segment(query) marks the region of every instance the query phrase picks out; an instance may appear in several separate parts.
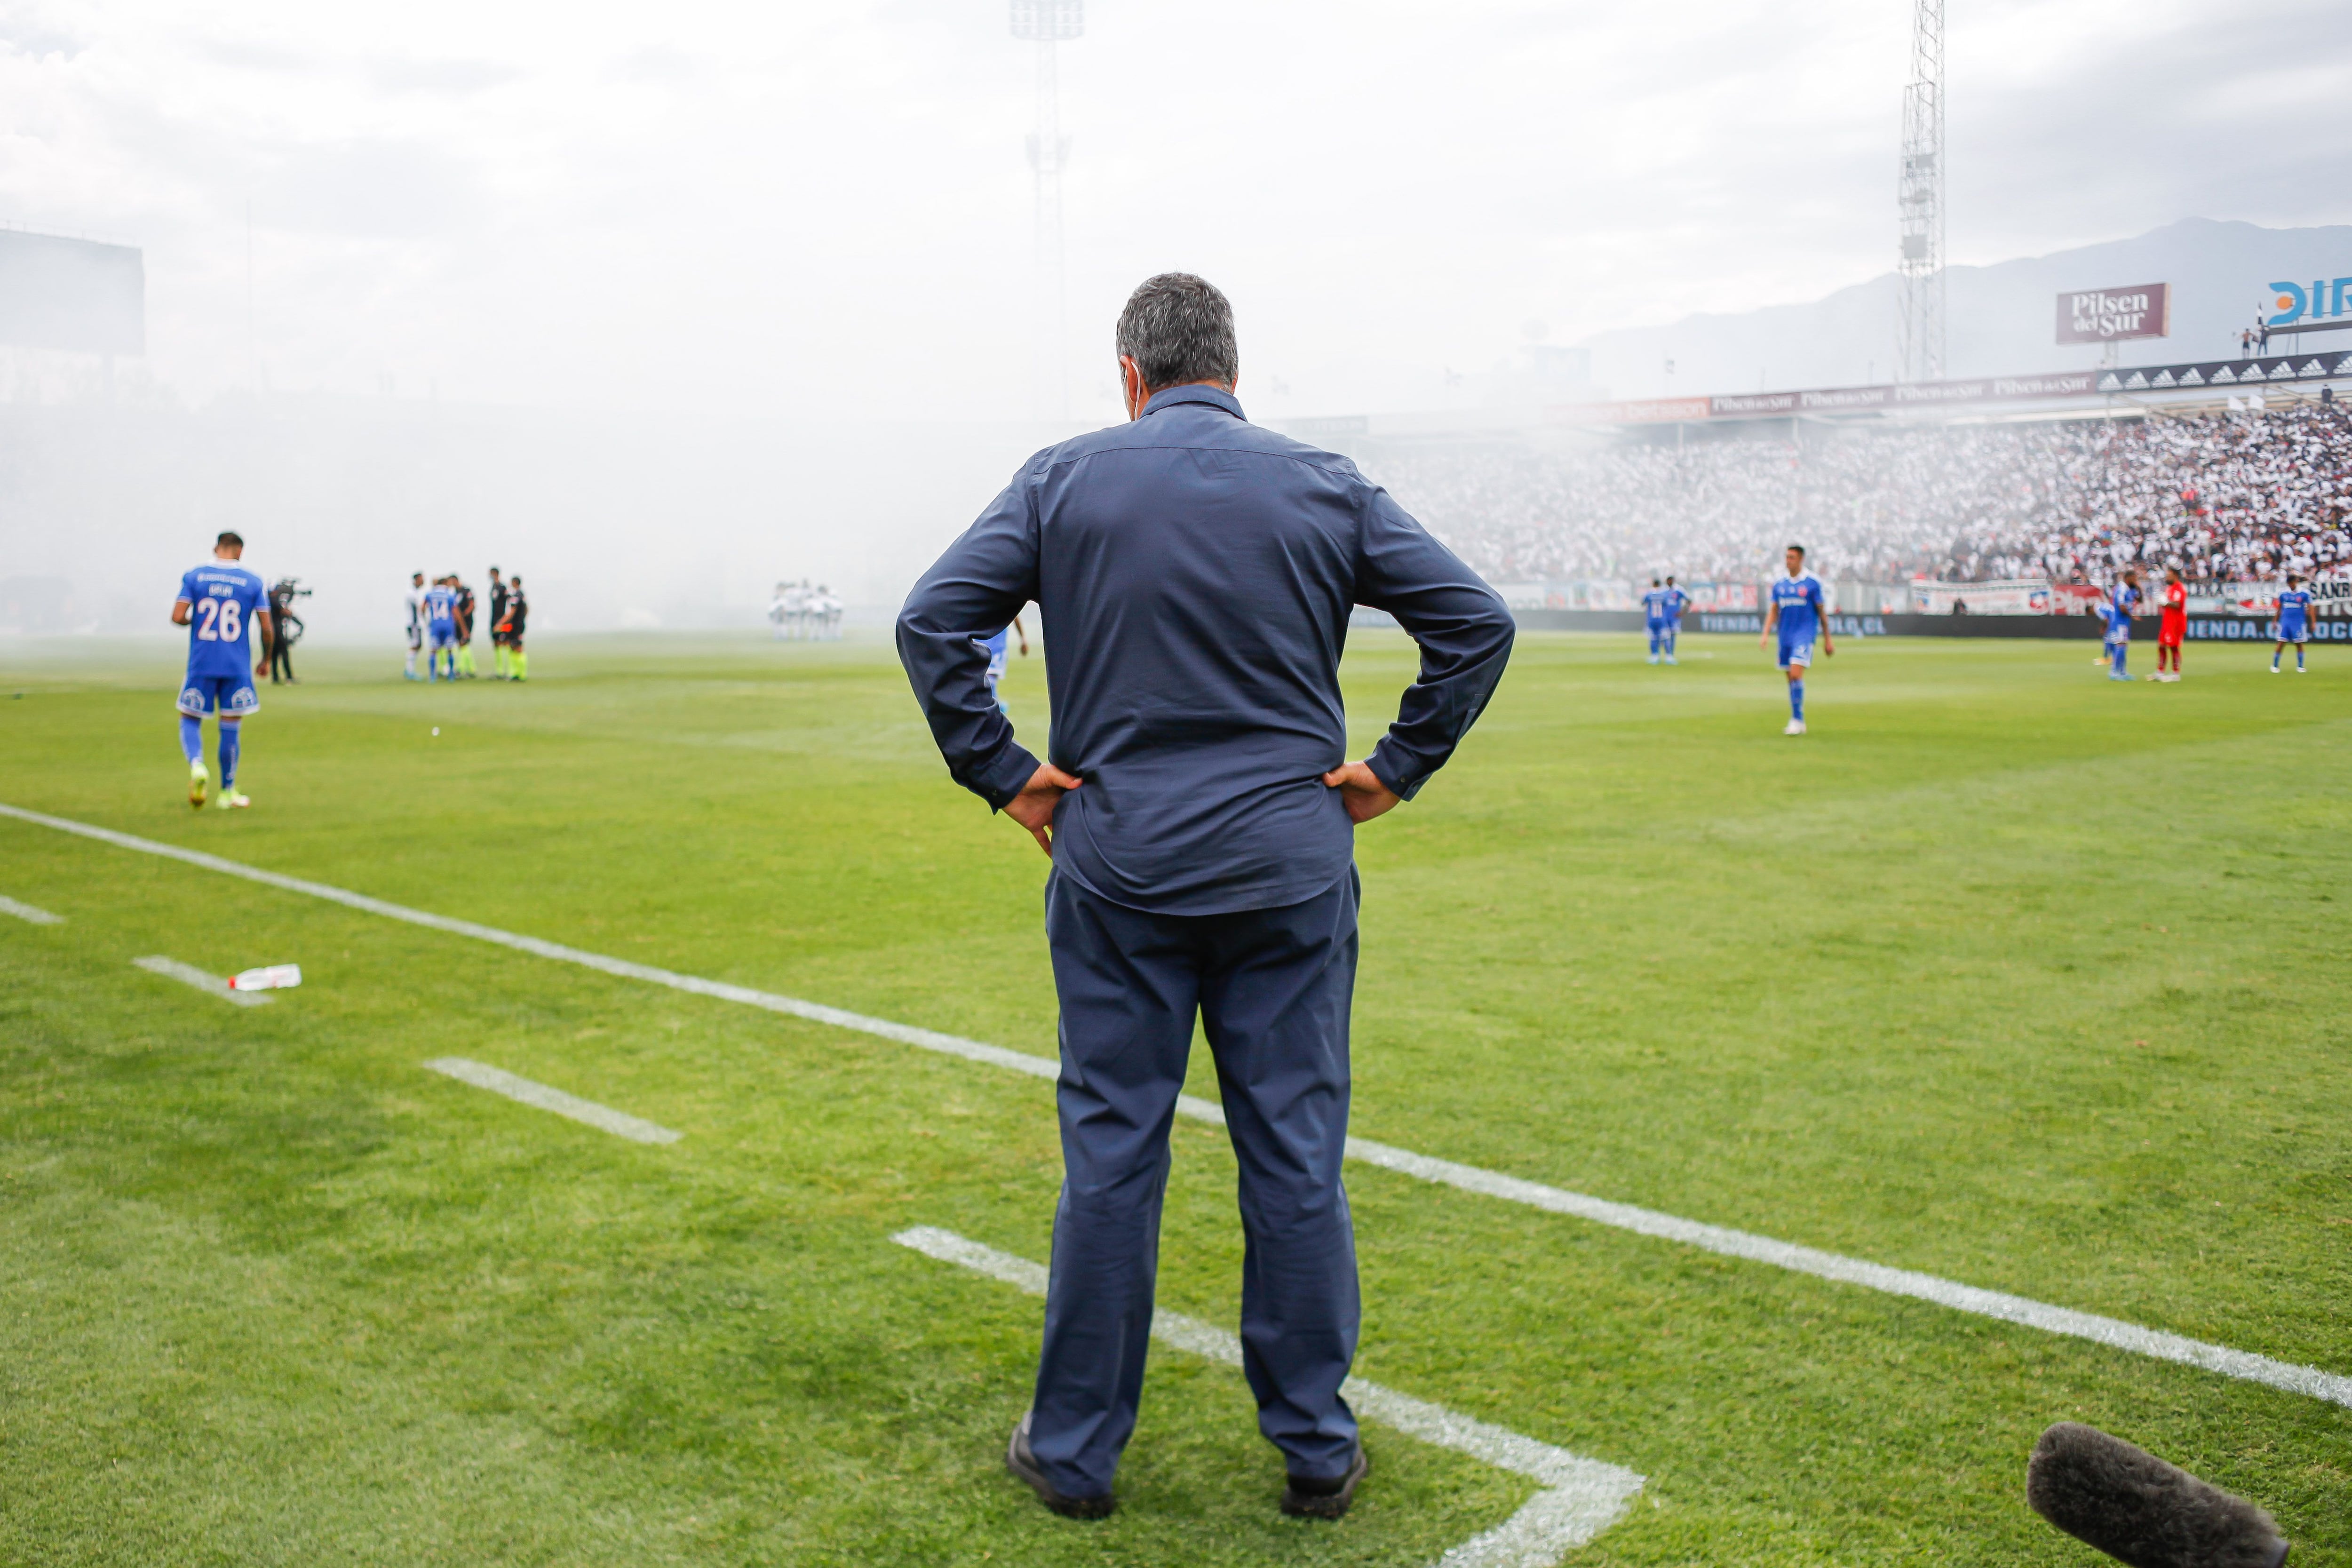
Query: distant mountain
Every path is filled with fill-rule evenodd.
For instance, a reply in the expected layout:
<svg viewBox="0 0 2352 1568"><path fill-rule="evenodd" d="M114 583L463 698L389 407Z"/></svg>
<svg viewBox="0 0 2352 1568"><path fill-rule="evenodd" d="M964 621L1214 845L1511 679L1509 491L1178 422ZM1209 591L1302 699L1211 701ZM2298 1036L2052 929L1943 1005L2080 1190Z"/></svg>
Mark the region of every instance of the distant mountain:
<svg viewBox="0 0 2352 1568"><path fill-rule="evenodd" d="M1948 272L1948 376L1958 377L2087 368L2099 362L2096 346L2059 346L2054 341L2055 300L2061 292L2158 282L2173 285L2170 337L2124 342L2123 364L2156 364L2235 355L2237 334L2264 308L2274 280L2352 279L2352 226L2271 229L2246 223L2189 218L2131 238L1981 267L1954 266ZM1612 397L1632 398L1838 385L1892 380L1898 279L1891 272L1814 301L1726 315L1698 314L1660 328L1610 331L1589 338L1592 381ZM2317 341L2319 346L2352 347L2352 331ZM1666 359L1675 362L1670 381L1663 372Z"/></svg>

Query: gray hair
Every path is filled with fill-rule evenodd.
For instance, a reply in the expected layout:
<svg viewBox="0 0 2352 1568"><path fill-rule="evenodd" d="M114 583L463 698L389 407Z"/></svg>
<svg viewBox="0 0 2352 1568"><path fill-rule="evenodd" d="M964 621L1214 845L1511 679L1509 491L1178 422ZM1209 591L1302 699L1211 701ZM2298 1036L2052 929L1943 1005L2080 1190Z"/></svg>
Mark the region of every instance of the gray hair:
<svg viewBox="0 0 2352 1568"><path fill-rule="evenodd" d="M1232 387L1237 375L1238 351L1230 301L1213 286L1195 275L1172 272L1152 276L1137 288L1122 310L1116 330L1117 353L1134 359L1148 390L1209 380Z"/></svg>

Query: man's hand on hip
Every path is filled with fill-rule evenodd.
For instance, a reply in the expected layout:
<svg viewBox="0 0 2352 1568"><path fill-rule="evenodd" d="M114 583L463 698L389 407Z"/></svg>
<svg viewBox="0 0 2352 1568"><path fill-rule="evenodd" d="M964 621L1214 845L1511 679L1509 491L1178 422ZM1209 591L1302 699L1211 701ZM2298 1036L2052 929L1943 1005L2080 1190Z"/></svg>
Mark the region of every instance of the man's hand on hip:
<svg viewBox="0 0 2352 1568"><path fill-rule="evenodd" d="M1378 816L1401 804L1401 797L1391 791L1363 762L1350 762L1322 775L1324 785L1341 791L1342 801L1353 823L1360 825Z"/></svg>
<svg viewBox="0 0 2352 1568"><path fill-rule="evenodd" d="M1055 807L1064 795L1081 786L1083 781L1060 770L1049 763L1041 763L1021 792L1003 808L1003 813L1031 832L1040 847L1051 858L1052 854L1052 823Z"/></svg>

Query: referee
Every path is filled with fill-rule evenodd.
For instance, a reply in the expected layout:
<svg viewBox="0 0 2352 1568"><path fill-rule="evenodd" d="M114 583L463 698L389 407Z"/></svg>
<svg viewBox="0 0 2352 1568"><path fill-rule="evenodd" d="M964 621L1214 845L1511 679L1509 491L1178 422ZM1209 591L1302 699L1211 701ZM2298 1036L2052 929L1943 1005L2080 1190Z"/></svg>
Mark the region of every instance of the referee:
<svg viewBox="0 0 2352 1568"><path fill-rule="evenodd" d="M1358 947L1354 828L1411 798L1452 753L1501 679L1514 625L1499 597L1348 461L1247 423L1234 393L1238 354L1229 302L1201 278L1173 272L1147 279L1125 305L1115 335L1129 422L1040 451L915 587L897 623L898 653L952 777L1030 832L1052 858L1044 910L1061 1013L1058 1106L1064 1163L1035 1394L1008 1445L1006 1466L1058 1514L1099 1519L1114 1510L1113 1474L1135 1424L1148 1347L1171 1118L1198 1014L1213 1054L1236 1162L1245 1239L1240 1333L1261 1431L1284 1456L1285 1512L1332 1519L1345 1512L1369 1467L1341 1388L1356 1352L1360 1304L1341 1167L1349 1097L1349 1019ZM1390 611L1421 646L1420 675L1370 758L1349 761L1338 667L1355 605ZM1034 599L1040 605L1054 718L1045 762L1023 748L988 693L983 637Z"/></svg>

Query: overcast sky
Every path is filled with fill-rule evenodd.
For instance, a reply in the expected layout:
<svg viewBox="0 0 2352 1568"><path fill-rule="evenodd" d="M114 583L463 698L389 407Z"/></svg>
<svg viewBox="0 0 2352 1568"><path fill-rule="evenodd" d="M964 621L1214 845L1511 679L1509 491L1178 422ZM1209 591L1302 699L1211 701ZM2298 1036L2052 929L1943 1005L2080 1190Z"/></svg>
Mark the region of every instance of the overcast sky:
<svg viewBox="0 0 2352 1568"><path fill-rule="evenodd" d="M1034 49L1009 37L1004 0L886 0L774 6L406 0L395 6L186 0L39 0L0 5L0 220L127 240L146 249L152 373L193 401L262 374L274 388L374 392L509 404L994 418L1028 409ZM1153 269L1202 270L1234 296L1244 329L1244 397L1259 415L1347 410L1407 396L1415 376L1486 368L1524 342L1818 295L1887 269L1894 248L1894 172L1909 9L1898 0L1709 3L1087 0L1086 37L1060 49L1064 128L1076 139L1066 189L1073 415L1108 412L1108 328L1127 289ZM2189 215L2292 226L2352 219L2352 7L2338 0L1957 0L1948 13L1952 258L1985 262L2131 234Z"/></svg>

